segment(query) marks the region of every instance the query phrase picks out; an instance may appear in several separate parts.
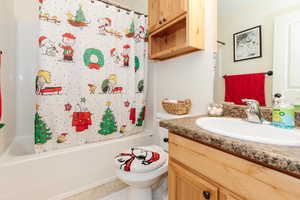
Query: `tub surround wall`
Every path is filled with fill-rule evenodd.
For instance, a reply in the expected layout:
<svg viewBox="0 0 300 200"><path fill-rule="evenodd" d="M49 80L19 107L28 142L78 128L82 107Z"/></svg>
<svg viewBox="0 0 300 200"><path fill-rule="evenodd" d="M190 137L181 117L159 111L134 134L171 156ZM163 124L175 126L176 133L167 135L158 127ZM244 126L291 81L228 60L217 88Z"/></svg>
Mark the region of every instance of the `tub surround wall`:
<svg viewBox="0 0 300 200"><path fill-rule="evenodd" d="M16 63L15 42L15 29L14 6L14 1L8 0L1 0L0 13L0 50L2 50L4 54L3 55L1 70L1 81L2 97L3 115L1 123L5 123L5 127L0 130L0 155L4 152L11 143L14 137L16 132L15 128L16 120L16 86L15 82L16 78L16 71L15 67Z"/></svg>
<svg viewBox="0 0 300 200"><path fill-rule="evenodd" d="M193 117L181 119L164 121L160 121L160 126L169 129L170 132L193 140L209 146L213 147L240 157L254 162L282 172L296 177L300 178L300 147L291 147L271 145L262 144L235 139L215 134L200 128L196 125L196 121L200 116L197 117Z"/></svg>

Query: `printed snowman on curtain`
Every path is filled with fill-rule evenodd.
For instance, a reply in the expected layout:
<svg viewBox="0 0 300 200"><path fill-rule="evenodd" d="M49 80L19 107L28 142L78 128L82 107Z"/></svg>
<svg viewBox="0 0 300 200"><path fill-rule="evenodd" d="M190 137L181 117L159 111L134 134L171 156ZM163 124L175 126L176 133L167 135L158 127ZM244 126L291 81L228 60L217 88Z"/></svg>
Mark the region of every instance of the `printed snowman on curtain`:
<svg viewBox="0 0 300 200"><path fill-rule="evenodd" d="M44 0L39 2L40 6L40 35L38 42L40 49L39 67L36 73L36 89L37 101L35 123L35 143L37 152L49 151L126 136L143 131L146 110L145 103L145 80L147 69L147 31L146 18L105 4L101 2L85 0L62 1L58 0Z"/></svg>

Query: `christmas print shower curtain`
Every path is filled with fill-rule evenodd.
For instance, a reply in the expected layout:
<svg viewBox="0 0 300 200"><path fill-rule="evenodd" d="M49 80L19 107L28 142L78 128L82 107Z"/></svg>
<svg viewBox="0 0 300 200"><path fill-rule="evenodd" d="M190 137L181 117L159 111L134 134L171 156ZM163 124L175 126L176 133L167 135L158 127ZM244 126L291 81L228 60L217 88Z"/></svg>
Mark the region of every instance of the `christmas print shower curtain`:
<svg viewBox="0 0 300 200"><path fill-rule="evenodd" d="M122 10L98 1L88 0L39 0L40 8L40 35L38 41L40 50L39 65L36 75L36 90L37 100L35 120L35 144L37 152L49 151L64 148L116 138L140 132L143 128L145 116L145 76L147 69L147 36L146 17Z"/></svg>

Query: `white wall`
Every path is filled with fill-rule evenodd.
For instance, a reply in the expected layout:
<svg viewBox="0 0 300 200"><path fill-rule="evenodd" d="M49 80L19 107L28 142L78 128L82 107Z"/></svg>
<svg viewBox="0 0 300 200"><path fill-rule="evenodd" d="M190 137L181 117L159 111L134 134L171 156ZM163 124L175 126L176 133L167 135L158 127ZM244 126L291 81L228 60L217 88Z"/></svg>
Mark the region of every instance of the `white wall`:
<svg viewBox="0 0 300 200"><path fill-rule="evenodd" d="M292 10L300 8L300 0L294 0L276 1L272 0L254 0L250 1L238 0L219 0L219 26L218 39L226 43L226 46L219 46L219 62L215 92L215 99L218 103L224 101L224 81L222 77L225 74L238 74L251 73L266 72L273 69L273 21L274 17ZM262 25L262 39L263 57L261 58L238 62L233 62L233 34L252 27L257 26L258 25ZM272 77L267 77L266 90L267 104L271 106L272 94Z"/></svg>
<svg viewBox="0 0 300 200"><path fill-rule="evenodd" d="M191 112L193 114L202 114L206 113L208 104L213 101L214 79L214 52L216 51L217 19L217 0L206 0L205 29L206 50L197 52L183 56L178 57L164 61L150 62L149 71L149 75L152 75L149 81L150 86L154 87L153 101L154 109L151 111L156 112L162 112L161 100L165 98L180 100L191 98L193 105Z"/></svg>
<svg viewBox="0 0 300 200"><path fill-rule="evenodd" d="M38 1L33 1L15 0L14 12L16 21L16 48L17 70L17 124L16 122L17 130L17 136L30 136L34 137L34 125L35 103L35 73L38 66L38 42L37 42L39 34L38 6Z"/></svg>
<svg viewBox="0 0 300 200"><path fill-rule="evenodd" d="M1 0L0 11L0 48L4 53L3 57L3 61L1 69L1 85L2 89L3 109L3 119L0 123L4 122L6 124L4 129L0 130L0 153L4 152L7 147L11 142L15 135L16 112L15 107L16 103L15 77L15 44L14 40L15 34L15 23L14 19L13 10L14 2L10 0Z"/></svg>

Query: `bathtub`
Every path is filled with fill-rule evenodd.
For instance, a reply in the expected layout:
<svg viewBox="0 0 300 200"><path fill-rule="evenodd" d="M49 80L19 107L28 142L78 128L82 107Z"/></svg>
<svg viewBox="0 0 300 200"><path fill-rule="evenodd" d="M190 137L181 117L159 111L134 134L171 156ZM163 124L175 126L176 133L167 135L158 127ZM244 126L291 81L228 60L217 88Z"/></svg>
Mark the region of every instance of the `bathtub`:
<svg viewBox="0 0 300 200"><path fill-rule="evenodd" d="M17 138L10 146L5 154L0 156L0 200L55 200L63 199L71 195L87 190L115 179L115 174L114 170L113 157L118 153L133 146L146 145L153 144L153 136L152 132L146 131L142 133L118 139L91 144L88 144L72 148L50 152L39 154L34 154L32 138Z"/></svg>

